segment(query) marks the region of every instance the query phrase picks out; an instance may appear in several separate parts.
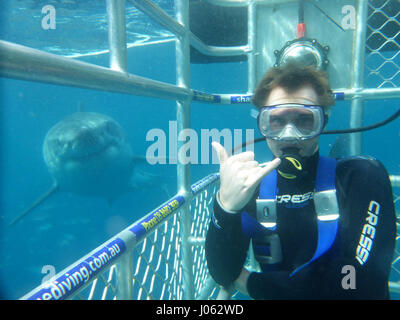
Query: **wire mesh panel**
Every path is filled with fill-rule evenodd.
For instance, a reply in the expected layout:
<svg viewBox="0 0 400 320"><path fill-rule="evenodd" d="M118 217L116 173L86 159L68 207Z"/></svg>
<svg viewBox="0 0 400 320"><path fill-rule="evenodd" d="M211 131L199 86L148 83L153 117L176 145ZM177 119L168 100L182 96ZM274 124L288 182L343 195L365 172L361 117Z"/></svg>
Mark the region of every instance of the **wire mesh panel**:
<svg viewBox="0 0 400 320"><path fill-rule="evenodd" d="M204 243L212 211L212 205L214 197L217 191L217 186L214 184L200 193L193 199L191 206L191 211L193 215L193 219L191 231L192 236L191 240L192 244L193 258L193 268L195 291L195 298L205 299L205 293L207 280L211 281L208 271L205 255ZM207 297L209 296L209 292L206 293Z"/></svg>
<svg viewBox="0 0 400 320"><path fill-rule="evenodd" d="M180 236L180 220L181 212L178 212L174 217L159 227L152 235L148 237L139 245L135 248L133 258L134 262L133 279L133 286L134 298L138 300L146 299L167 300L178 300L182 299L182 275L181 254L181 248L182 240Z"/></svg>
<svg viewBox="0 0 400 320"><path fill-rule="evenodd" d="M183 275L182 256L181 252L183 240L180 233L182 212L180 211L175 214L173 218L166 222L157 229L154 234L144 240L142 244L135 248L134 259L133 290L135 299L154 299L181 300L183 297ZM190 205L190 213L192 218L191 233L191 237L187 240L192 244L193 262L192 271L194 275L195 287L195 298L204 297L204 293L205 285L213 282L209 280L209 276L205 258L204 241L209 222L212 203L217 187L215 182L205 188L197 191Z"/></svg>
<svg viewBox="0 0 400 320"><path fill-rule="evenodd" d="M157 226L153 232L145 236L143 240L134 246L132 253L128 252L131 256L133 264L131 277L128 281L132 281L132 298L136 300L183 300L184 283L183 279L182 248L182 238L181 225L183 210L179 209L170 218ZM217 296L216 284L209 275L205 255L204 242L210 219L213 202L218 186L218 175L210 175L192 186L193 197L189 206L192 223L189 241L192 247L193 265L192 270L194 277L195 299L206 299ZM73 299L104 300L116 299L118 295L117 274L118 262L97 276L84 288L74 294Z"/></svg>
<svg viewBox="0 0 400 320"><path fill-rule="evenodd" d="M368 86L377 88L390 87L398 87L400 83L400 25L399 21L400 17L400 4L398 1L386 0L377 0L369 2L366 48L367 50L366 61L366 78Z"/></svg>
<svg viewBox="0 0 400 320"><path fill-rule="evenodd" d="M396 246L394 255L394 259L392 265L392 277L393 277L395 281L400 282L400 229L399 231L400 227L398 223L397 225L398 233L397 232L396 242Z"/></svg>
<svg viewBox="0 0 400 320"><path fill-rule="evenodd" d="M394 259L392 265L392 271L391 278L399 283L400 283L400 216L398 212L397 213L397 230L396 245L394 255ZM396 207L400 207L400 195L398 195L394 194L394 202Z"/></svg>
<svg viewBox="0 0 400 320"><path fill-rule="evenodd" d="M183 238L182 240L180 229L182 212L180 211L175 214L173 218L166 222L157 229L154 234L146 238L134 251L133 290L135 299L180 300L183 298L183 282L182 257L181 252ZM205 257L204 241L210 220L213 200L217 189L216 183L214 183L196 194L190 205L190 211L192 219L191 232L191 237L187 240L192 244L193 262L193 266L192 271L194 275L195 287L195 298L202 298L210 296L203 291L214 290L214 282L210 280ZM207 285L211 285L210 289Z"/></svg>
<svg viewBox="0 0 400 320"><path fill-rule="evenodd" d="M182 280L181 247L180 218L182 212L178 211L167 221L159 225L157 229L146 237L133 248L133 252L126 252L132 260L132 267L129 280L132 284L132 298L136 300L181 300L183 291ZM77 292L72 299L91 300L113 300L117 299L118 292L117 285L118 278L117 274L118 262L104 271L91 281L89 285Z"/></svg>
<svg viewBox="0 0 400 320"><path fill-rule="evenodd" d="M83 289L74 296L73 299L78 300L116 300L116 278L115 273L116 269L116 265L112 265L111 267L92 281L90 285Z"/></svg>

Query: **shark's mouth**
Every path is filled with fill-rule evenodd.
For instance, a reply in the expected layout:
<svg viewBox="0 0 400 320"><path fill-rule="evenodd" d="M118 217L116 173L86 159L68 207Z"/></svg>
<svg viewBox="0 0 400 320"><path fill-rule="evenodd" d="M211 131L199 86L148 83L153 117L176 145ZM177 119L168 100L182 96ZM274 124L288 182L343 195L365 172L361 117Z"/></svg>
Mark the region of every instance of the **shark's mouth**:
<svg viewBox="0 0 400 320"><path fill-rule="evenodd" d="M69 153L66 158L68 158L74 160L86 160L95 157L97 157L105 153L111 146L111 144L106 145L96 146L96 148L91 147L86 149L82 149L69 152Z"/></svg>
<svg viewBox="0 0 400 320"><path fill-rule="evenodd" d="M78 133L74 138L66 141L53 141L52 146L53 156L59 159L64 161L73 160L73 161L88 160L94 157L98 157L106 153L110 148L119 144L119 142L117 139L107 136L96 134L87 130Z"/></svg>
<svg viewBox="0 0 400 320"><path fill-rule="evenodd" d="M103 154L111 147L119 145L121 138L120 134L114 124L109 122L104 122L103 124L97 127L87 128L89 127L84 127L75 134L65 145L65 156L66 156L72 159L86 159Z"/></svg>
<svg viewBox="0 0 400 320"><path fill-rule="evenodd" d="M49 132L46 137L43 150L46 164L49 168L55 169L68 163L84 163L91 160L97 159L102 162L111 155L114 148L120 149L124 143L125 139L124 133L117 123L108 119L103 119L98 115L77 113L72 115L67 119L54 126Z"/></svg>
<svg viewBox="0 0 400 320"><path fill-rule="evenodd" d="M102 143L92 144L88 144L84 142L80 141L75 141L65 148L65 152L63 154L60 158L78 161L79 160L89 160L90 158L99 157L106 153L111 147L119 145L116 141L109 141Z"/></svg>

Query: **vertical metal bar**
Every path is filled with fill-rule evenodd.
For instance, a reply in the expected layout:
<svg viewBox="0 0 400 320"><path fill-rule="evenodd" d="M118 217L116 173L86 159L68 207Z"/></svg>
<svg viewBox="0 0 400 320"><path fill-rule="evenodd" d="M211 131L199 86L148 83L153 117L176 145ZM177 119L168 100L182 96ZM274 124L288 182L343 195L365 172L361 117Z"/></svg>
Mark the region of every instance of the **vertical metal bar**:
<svg viewBox="0 0 400 320"><path fill-rule="evenodd" d="M123 72L127 72L127 63L126 40L126 30L125 7L125 0L106 0L107 7L108 31L108 36L110 52L110 67L111 69Z"/></svg>
<svg viewBox="0 0 400 320"><path fill-rule="evenodd" d="M216 298L216 300L231 300L232 295L233 291L233 290L221 287L218 294Z"/></svg>
<svg viewBox="0 0 400 320"><path fill-rule="evenodd" d="M256 3L252 0L248 6L248 41L249 53L247 54L248 66L248 93L253 93L255 89L256 85L256 59L255 55L256 45L256 7L257 7Z"/></svg>
<svg viewBox="0 0 400 320"><path fill-rule="evenodd" d="M389 176L391 183L392 187L400 187L400 175L391 175Z"/></svg>
<svg viewBox="0 0 400 320"><path fill-rule="evenodd" d="M126 20L125 18L126 0L106 0L108 25L108 37L110 53L110 68L117 71L128 72L127 61L126 36ZM116 270L116 296L117 300L132 300L133 296L133 289L132 276L133 270L132 253L130 252L124 255L118 262Z"/></svg>
<svg viewBox="0 0 400 320"><path fill-rule="evenodd" d="M201 291L200 292L198 298L198 300L208 300L212 294L217 284L213 279L211 276L208 276L206 280L203 282Z"/></svg>
<svg viewBox="0 0 400 320"><path fill-rule="evenodd" d="M126 254L120 258L117 264L116 271L116 300L133 300L133 282L132 278L133 270L133 261L132 252L126 252Z"/></svg>
<svg viewBox="0 0 400 320"><path fill-rule="evenodd" d="M248 42L249 52L247 56L248 62L248 93L253 93L256 87L256 60L255 51L257 50L256 45L256 10L257 6L254 0L251 0L248 5ZM254 270L257 268L257 264L252 247L252 243L250 243L249 254L249 267Z"/></svg>
<svg viewBox="0 0 400 320"><path fill-rule="evenodd" d="M353 77L351 83L354 90L362 90L364 83L364 70L365 48L367 22L368 6L368 1L364 0L359 0L357 8L357 24L355 42L355 46L353 58ZM362 98L355 98L351 104L350 127L359 127L362 125L363 111L363 106L364 102ZM350 155L356 155L361 154L362 150L362 133L354 133L350 135Z"/></svg>
<svg viewBox="0 0 400 320"><path fill-rule="evenodd" d="M189 207L191 201L190 182L190 163L181 163L179 153L185 141L178 141L177 145L178 151L177 180L178 193L183 194L188 201L182 209L181 213L182 247L183 286L183 299L188 300L193 300L195 295L194 290L193 260L191 244L189 240L191 225L191 217ZM179 37L176 43L176 67L177 85L184 88L190 88L190 49L189 26L189 1L185 0L175 0L176 19L185 29L184 35ZM176 105L177 125L178 133L190 127L190 99L182 101L177 101Z"/></svg>
<svg viewBox="0 0 400 320"><path fill-rule="evenodd" d="M177 86L187 89L190 87L190 47L188 27L188 23L189 5L188 1L182 0L175 0L175 6L177 18L177 21L184 25L186 30L185 36L179 37L176 43L176 81ZM178 151L178 163L177 167L178 189L179 194L189 192L190 188L190 163L185 164L179 161L179 149L186 143L183 141L178 141L177 145ZM177 118L177 129L178 133L185 129L190 128L190 96L186 99L177 101L177 108L176 112Z"/></svg>

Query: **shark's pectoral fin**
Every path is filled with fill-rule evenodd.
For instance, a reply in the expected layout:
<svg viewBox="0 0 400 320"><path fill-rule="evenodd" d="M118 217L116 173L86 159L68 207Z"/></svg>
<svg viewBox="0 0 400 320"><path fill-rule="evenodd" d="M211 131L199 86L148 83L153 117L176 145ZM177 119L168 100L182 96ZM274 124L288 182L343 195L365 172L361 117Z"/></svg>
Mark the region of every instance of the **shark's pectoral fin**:
<svg viewBox="0 0 400 320"><path fill-rule="evenodd" d="M29 207L19 215L15 218L12 221L9 225L9 227L13 226L14 225L18 222L25 216L30 212L41 204L58 190L58 185L56 181L51 188L39 198Z"/></svg>

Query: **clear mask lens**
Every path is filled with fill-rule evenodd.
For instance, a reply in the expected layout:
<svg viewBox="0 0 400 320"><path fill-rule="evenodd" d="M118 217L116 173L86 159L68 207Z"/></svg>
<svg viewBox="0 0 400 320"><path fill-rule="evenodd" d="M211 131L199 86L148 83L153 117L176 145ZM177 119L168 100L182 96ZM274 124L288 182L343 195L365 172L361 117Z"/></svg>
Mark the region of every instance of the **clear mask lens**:
<svg viewBox="0 0 400 320"><path fill-rule="evenodd" d="M309 139L318 135L322 132L324 125L324 114L322 108L319 106L310 106L294 104L287 104L277 106L265 107L261 110L258 119L258 123L261 134L268 138L278 140L288 140L301 139L299 140Z"/></svg>

